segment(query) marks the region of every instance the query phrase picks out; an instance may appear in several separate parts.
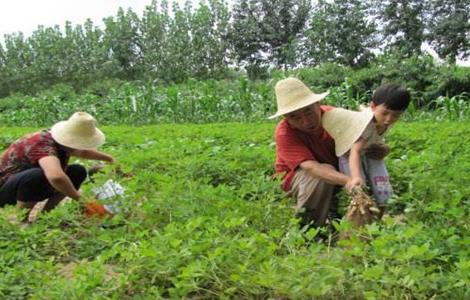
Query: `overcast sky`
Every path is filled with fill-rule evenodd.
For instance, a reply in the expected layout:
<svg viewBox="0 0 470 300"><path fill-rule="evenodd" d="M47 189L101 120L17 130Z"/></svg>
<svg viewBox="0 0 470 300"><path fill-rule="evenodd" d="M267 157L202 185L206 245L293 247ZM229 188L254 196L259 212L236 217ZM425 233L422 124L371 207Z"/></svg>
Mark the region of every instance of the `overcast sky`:
<svg viewBox="0 0 470 300"><path fill-rule="evenodd" d="M115 16L119 7L127 8L131 7L133 11L141 15L146 5L151 4L151 0L0 0L0 36L2 41L5 34L9 34L20 31L28 36L36 29L38 25L43 25L47 27L58 25L63 28L66 21L70 21L74 24L83 24L87 18L91 19L95 25L101 25L103 17Z"/></svg>

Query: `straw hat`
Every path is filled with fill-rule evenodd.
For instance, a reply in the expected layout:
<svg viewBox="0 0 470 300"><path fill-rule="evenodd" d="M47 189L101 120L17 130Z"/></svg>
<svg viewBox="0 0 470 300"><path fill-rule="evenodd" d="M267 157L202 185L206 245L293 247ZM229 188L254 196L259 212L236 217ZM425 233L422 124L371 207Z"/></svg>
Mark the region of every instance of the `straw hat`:
<svg viewBox="0 0 470 300"><path fill-rule="evenodd" d="M303 108L309 105L317 102L325 98L330 92L326 92L321 94L316 94L311 91L303 82L296 78L291 77L286 79L281 80L276 84L275 89L277 100L277 106L278 110L275 115L270 116L269 119L272 119Z"/></svg>
<svg viewBox="0 0 470 300"><path fill-rule="evenodd" d="M94 117L85 112L75 112L68 120L59 122L53 125L50 131L54 140L61 145L75 149L95 149L104 143L105 139L104 135L96 126L96 121Z"/></svg>
<svg viewBox="0 0 470 300"><path fill-rule="evenodd" d="M324 113L322 117L322 126L332 137L335 141L335 151L337 156L340 156L350 150L352 146L361 136L373 117L372 111L368 109L358 112L339 108L335 108Z"/></svg>

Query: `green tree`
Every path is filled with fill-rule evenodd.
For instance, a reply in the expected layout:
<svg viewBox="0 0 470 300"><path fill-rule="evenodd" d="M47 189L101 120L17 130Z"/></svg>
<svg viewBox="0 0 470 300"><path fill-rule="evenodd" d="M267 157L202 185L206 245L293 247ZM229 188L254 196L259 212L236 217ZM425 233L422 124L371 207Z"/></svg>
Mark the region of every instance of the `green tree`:
<svg viewBox="0 0 470 300"><path fill-rule="evenodd" d="M9 92L21 92L28 93L33 91L32 84L33 86L33 76L31 67L34 61L34 57L29 44L22 33L20 32L5 36L4 59L3 72L5 79L3 84Z"/></svg>
<svg viewBox="0 0 470 300"><path fill-rule="evenodd" d="M192 15L191 22L191 37L192 63L187 67L191 68L191 75L198 78L211 77L216 77L222 74L227 69L226 58L226 50L228 46L227 36L230 16L226 3L219 0L210 0L207 2L201 2L199 6Z"/></svg>
<svg viewBox="0 0 470 300"><path fill-rule="evenodd" d="M265 41L269 46L269 50L272 54L275 64L280 67L287 68L296 64L296 58L297 54L296 49L299 40L305 28L311 8L310 1L303 0L297 1L283 0L277 1L262 1L264 9L266 13L264 20L260 24L265 32Z"/></svg>
<svg viewBox="0 0 470 300"><path fill-rule="evenodd" d="M182 9L177 3L173 3L172 12L174 16L170 21L168 33L169 37L168 42L166 45L167 57L166 55L167 63L171 65L166 69L169 71L164 74L166 81L183 81L190 77L191 71L188 66L192 63L191 58L191 34L190 30L191 26L191 5L189 1L187 1Z"/></svg>
<svg viewBox="0 0 470 300"><path fill-rule="evenodd" d="M171 69L171 63L169 60L168 43L171 38L169 35L169 28L171 21L168 9L168 2L164 0L159 3L155 0L151 4L145 8L142 19L140 29L142 37L143 69L143 75L152 80L156 78L165 78Z"/></svg>
<svg viewBox="0 0 470 300"><path fill-rule="evenodd" d="M230 57L234 59L238 65L242 65L255 66L259 69L265 63L265 59L260 53L264 51L261 36L261 29L258 25L255 14L257 1L240 0L235 3L233 10L233 19L228 38L231 45L231 53Z"/></svg>
<svg viewBox="0 0 470 300"><path fill-rule="evenodd" d="M376 13L380 24L382 24L381 32L385 43L385 48L394 50L398 49L406 58L421 53L421 46L425 39L424 31L425 29L425 3L421 0L375 0Z"/></svg>
<svg viewBox="0 0 470 300"><path fill-rule="evenodd" d="M430 15L428 24L429 32L427 40L431 46L438 54L440 58L446 59L452 63L458 58L464 59L470 55L470 2L467 0L443 0L441 1L429 1L429 9Z"/></svg>
<svg viewBox="0 0 470 300"><path fill-rule="evenodd" d="M233 11L233 20L232 27L230 31L230 40L233 47L234 55L238 63L243 64L254 65L258 67L265 67L269 65L286 68L290 66L295 66L297 62L299 39L301 38L311 8L310 1L304 0L295 1L291 0L275 0L271 1L265 0L241 0L235 3Z"/></svg>
<svg viewBox="0 0 470 300"><path fill-rule="evenodd" d="M94 26L92 21L88 19L83 25L72 26L69 22L66 23L64 40L67 50L67 76L62 79L73 86L78 90L94 82L99 81L108 76L110 72L112 75L112 70L106 70L107 64L107 58L105 49L103 45L103 32Z"/></svg>
<svg viewBox="0 0 470 300"><path fill-rule="evenodd" d="M307 38L305 42L306 52L308 55L305 60L312 64L318 64L328 62L335 62L346 66L359 67L366 65L373 55L371 50L377 46L376 25L372 20L368 20L368 4L366 1L354 0L349 0L345 1L339 0L330 1L320 0L314 8L311 16L310 25L306 33Z"/></svg>
<svg viewBox="0 0 470 300"><path fill-rule="evenodd" d="M7 80L8 76L7 77L6 62L6 54L2 43L0 43L0 98L4 97L9 95L9 88L7 84Z"/></svg>
<svg viewBox="0 0 470 300"><path fill-rule="evenodd" d="M109 63L115 65L116 76L125 79L135 79L139 73L140 64L142 49L139 30L140 26L140 20L136 13L129 9L126 12L120 7L116 17L108 17L104 19L105 26L104 35L104 45L109 55Z"/></svg>

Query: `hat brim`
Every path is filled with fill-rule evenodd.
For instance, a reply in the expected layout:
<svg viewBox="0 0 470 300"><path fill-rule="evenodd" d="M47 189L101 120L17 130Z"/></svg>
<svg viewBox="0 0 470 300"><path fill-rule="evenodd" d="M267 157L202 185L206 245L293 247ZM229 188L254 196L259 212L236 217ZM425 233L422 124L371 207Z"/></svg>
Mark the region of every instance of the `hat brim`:
<svg viewBox="0 0 470 300"><path fill-rule="evenodd" d="M349 140L345 143L341 144L335 142L335 153L338 158L346 153L347 153L358 140L361 136L362 134L369 124L369 123L364 123L363 125L359 127L357 132L353 135L351 135ZM372 119L372 115L369 121L370 122Z"/></svg>
<svg viewBox="0 0 470 300"><path fill-rule="evenodd" d="M313 93L303 101L299 103L294 106L281 110L279 110L273 115L267 118L269 119L273 119L284 115L298 110L306 107L322 100L327 96L329 95L329 91L319 94L313 94Z"/></svg>
<svg viewBox="0 0 470 300"><path fill-rule="evenodd" d="M322 117L322 126L335 141L335 153L338 157L343 155L350 150L354 143L360 138L364 131L373 119L373 113L371 110L367 110L360 112L352 111L340 108L335 108L324 113Z"/></svg>
<svg viewBox="0 0 470 300"><path fill-rule="evenodd" d="M90 150L95 149L102 145L105 141L105 135L96 127L93 136L74 136L68 133L67 132L67 121L60 121L52 126L50 130L53 139L58 143L62 145L73 149L82 150Z"/></svg>

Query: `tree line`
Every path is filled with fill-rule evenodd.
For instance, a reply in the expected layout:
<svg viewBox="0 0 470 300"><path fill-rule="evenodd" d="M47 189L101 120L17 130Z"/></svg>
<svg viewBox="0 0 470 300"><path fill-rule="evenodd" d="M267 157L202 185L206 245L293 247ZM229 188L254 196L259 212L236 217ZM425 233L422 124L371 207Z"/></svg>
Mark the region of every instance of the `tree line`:
<svg viewBox="0 0 470 300"><path fill-rule="evenodd" d="M65 23L64 28L40 26L27 38L21 32L5 35L4 43L0 45L0 98L18 92L32 94L56 84L64 83L71 85L78 90L92 83L110 79L151 81L156 83L183 82L189 79L228 78L232 70L245 69L252 78L260 77L270 69L290 69L298 67L313 67L325 63L333 63L357 69L366 67L382 53L408 58L422 54L421 45L426 42L443 59L452 64L458 59L466 59L470 54L470 2L466 0L296 0L236 0L230 5L222 0L206 0L193 7L190 0L181 6L175 3L153 0L140 15L130 9L119 9L116 15L105 18L103 26L98 27L89 19L83 24Z"/></svg>

